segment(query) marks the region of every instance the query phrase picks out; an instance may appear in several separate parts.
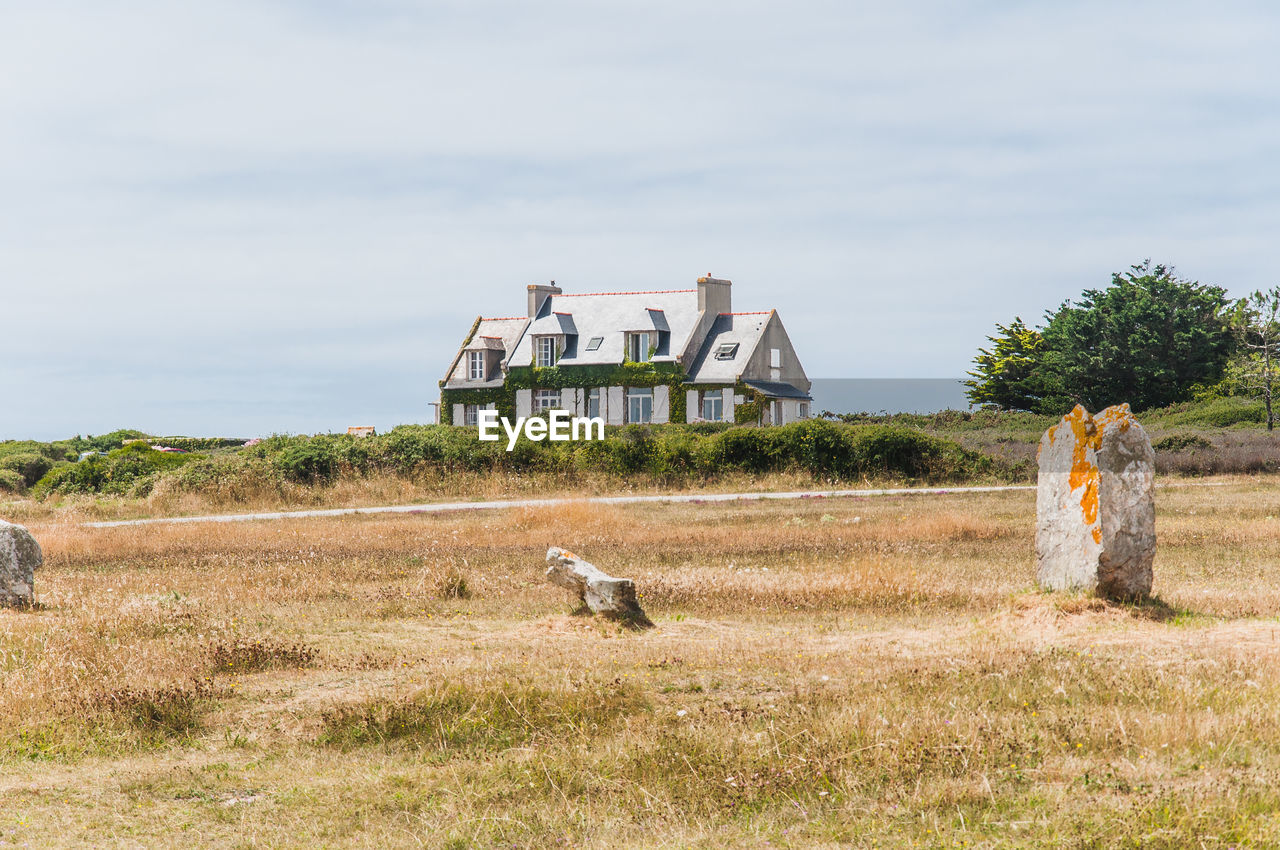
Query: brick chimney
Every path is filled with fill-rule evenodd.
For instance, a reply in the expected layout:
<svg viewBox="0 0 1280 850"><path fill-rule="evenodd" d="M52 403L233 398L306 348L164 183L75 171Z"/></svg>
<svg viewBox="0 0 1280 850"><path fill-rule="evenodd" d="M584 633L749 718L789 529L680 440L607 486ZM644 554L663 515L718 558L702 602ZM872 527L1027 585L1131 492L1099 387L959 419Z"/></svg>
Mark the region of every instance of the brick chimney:
<svg viewBox="0 0 1280 850"><path fill-rule="evenodd" d="M558 294L562 294L562 290L552 281L549 285L538 284L528 285L528 316L535 319L548 297Z"/></svg>
<svg viewBox="0 0 1280 850"><path fill-rule="evenodd" d="M717 279L708 275L697 279L698 296L698 310L713 319L718 314L731 312L731 281L726 279Z"/></svg>

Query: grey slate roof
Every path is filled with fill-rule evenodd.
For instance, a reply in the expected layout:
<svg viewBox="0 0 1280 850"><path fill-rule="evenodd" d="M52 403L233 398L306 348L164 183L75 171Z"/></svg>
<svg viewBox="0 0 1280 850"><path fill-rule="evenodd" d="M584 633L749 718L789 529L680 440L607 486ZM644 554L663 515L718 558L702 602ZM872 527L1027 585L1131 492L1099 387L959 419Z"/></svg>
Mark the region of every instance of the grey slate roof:
<svg viewBox="0 0 1280 850"><path fill-rule="evenodd" d="M776 381L745 380L744 384L760 392L767 397L774 398L788 398L806 400L812 400L810 395L789 383Z"/></svg>
<svg viewBox="0 0 1280 850"><path fill-rule="evenodd" d="M636 292L615 292L551 295L507 362L512 366L527 366L533 363L533 336L542 333L558 334L576 332L576 340L571 339L559 361L563 365L621 364L624 360L625 337L628 331L666 331L670 339L652 359L656 362L672 362L684 348L697 324L698 316L697 289ZM604 338L597 351L587 351L587 341L596 336Z"/></svg>
<svg viewBox="0 0 1280 850"><path fill-rule="evenodd" d="M529 321L526 317L507 317L503 318L482 318L472 338L464 347L463 351L486 350L501 350L505 352L504 357L509 357L510 353L521 338ZM459 387L484 388L502 386L504 377L501 370L495 367L490 374L488 381L482 382L468 381L466 357L458 356L446 380L445 386L450 388Z"/></svg>
<svg viewBox="0 0 1280 850"><path fill-rule="evenodd" d="M722 314L717 317L710 330L689 371L689 383L712 383L719 384L734 383L739 379L758 344L772 313L753 313ZM732 358L727 360L716 360L715 353L720 346L727 343L737 343L738 347Z"/></svg>
<svg viewBox="0 0 1280 850"><path fill-rule="evenodd" d="M541 316L530 324L528 333L532 335L574 335L578 333L572 314L561 312L552 312Z"/></svg>

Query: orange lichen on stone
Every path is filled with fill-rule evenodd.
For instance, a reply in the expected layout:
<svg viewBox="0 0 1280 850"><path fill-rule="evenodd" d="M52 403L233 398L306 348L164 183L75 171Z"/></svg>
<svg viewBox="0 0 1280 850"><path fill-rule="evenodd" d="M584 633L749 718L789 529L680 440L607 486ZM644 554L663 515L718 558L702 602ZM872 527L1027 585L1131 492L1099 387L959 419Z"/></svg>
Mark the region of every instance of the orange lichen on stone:
<svg viewBox="0 0 1280 850"><path fill-rule="evenodd" d="M1098 448L1101 444L1101 438L1104 430L1114 425L1119 427L1122 432L1126 431L1137 421L1132 413L1128 404L1122 404L1106 408L1094 418L1097 428Z"/></svg>
<svg viewBox="0 0 1280 850"><path fill-rule="evenodd" d="M1069 476L1069 485L1071 492L1083 488L1080 503L1085 521L1089 524L1096 522L1098 514L1098 490L1100 475L1097 464L1088 458L1088 450L1092 448L1096 451L1100 444L1101 432L1094 420L1082 406L1078 405L1065 418L1070 425L1075 439L1073 450L1072 465Z"/></svg>

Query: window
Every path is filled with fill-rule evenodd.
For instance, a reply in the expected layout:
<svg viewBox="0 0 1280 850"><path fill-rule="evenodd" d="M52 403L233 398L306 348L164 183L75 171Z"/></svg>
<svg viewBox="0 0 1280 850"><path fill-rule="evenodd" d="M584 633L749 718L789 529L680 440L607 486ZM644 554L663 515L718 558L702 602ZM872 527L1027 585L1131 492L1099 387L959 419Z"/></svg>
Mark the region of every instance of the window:
<svg viewBox="0 0 1280 850"><path fill-rule="evenodd" d="M702 398L702 409L701 418L708 421L722 421L724 417L723 412L723 394L719 390L704 392Z"/></svg>
<svg viewBox="0 0 1280 850"><path fill-rule="evenodd" d="M467 426L477 426L478 422L478 412L479 406L476 404L466 404L464 407L464 424Z"/></svg>
<svg viewBox="0 0 1280 850"><path fill-rule="evenodd" d="M560 391L553 389L544 389L535 391L533 402L533 413L538 414L560 407Z"/></svg>
<svg viewBox="0 0 1280 850"><path fill-rule="evenodd" d="M598 336L590 338L586 347L586 351L595 351L599 349L603 342L603 337Z"/></svg>
<svg viewBox="0 0 1280 850"><path fill-rule="evenodd" d="M601 417L601 403L603 388L593 388L589 391L587 416L591 418L597 418Z"/></svg>
<svg viewBox="0 0 1280 850"><path fill-rule="evenodd" d="M651 347L655 344L654 335L648 332L640 332L628 334L627 359L636 362L647 362L651 359L650 355Z"/></svg>
<svg viewBox="0 0 1280 850"><path fill-rule="evenodd" d="M781 354L780 349L774 348L770 348L770 366L773 368L780 368L781 364Z"/></svg>
<svg viewBox="0 0 1280 850"><path fill-rule="evenodd" d="M653 404L653 388L638 388L627 390L628 410L628 422L639 424L648 423L652 420Z"/></svg>
<svg viewBox="0 0 1280 850"><path fill-rule="evenodd" d="M800 402L798 405L798 419L807 419L809 415L807 402Z"/></svg>
<svg viewBox="0 0 1280 850"><path fill-rule="evenodd" d="M732 342L734 343L723 343L718 346L715 353L715 359L720 360L730 360L735 356L740 343Z"/></svg>
<svg viewBox="0 0 1280 850"><path fill-rule="evenodd" d="M557 339L551 335L546 337L538 337L536 340L536 365L540 367L547 367L554 366L557 359Z"/></svg>
<svg viewBox="0 0 1280 850"><path fill-rule="evenodd" d="M469 380L481 381L485 379L485 370L484 366L485 354L481 351L472 351L468 353L468 370L467 374Z"/></svg>

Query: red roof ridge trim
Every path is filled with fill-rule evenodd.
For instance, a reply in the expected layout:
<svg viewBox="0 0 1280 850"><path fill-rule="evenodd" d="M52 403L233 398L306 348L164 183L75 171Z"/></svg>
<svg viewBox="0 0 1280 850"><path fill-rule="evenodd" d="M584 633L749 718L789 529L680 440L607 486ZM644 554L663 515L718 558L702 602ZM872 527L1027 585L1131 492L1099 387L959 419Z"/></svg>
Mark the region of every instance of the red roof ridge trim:
<svg viewBox="0 0 1280 850"><path fill-rule="evenodd" d="M718 313L722 316L734 316L757 315L767 315L773 313L772 309L767 311L757 311L735 312L728 312Z"/></svg>
<svg viewBox="0 0 1280 850"><path fill-rule="evenodd" d="M527 319L527 316L512 316L510 317L496 317L482 318L481 321L510 321Z"/></svg>

